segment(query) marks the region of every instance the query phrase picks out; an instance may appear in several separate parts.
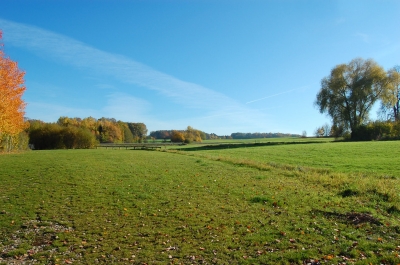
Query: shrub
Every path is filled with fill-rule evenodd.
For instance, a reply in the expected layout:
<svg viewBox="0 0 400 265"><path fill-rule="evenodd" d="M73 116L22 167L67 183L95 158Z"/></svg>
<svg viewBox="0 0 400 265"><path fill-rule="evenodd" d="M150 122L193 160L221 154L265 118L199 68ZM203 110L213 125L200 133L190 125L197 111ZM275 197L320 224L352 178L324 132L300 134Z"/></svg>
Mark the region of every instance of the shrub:
<svg viewBox="0 0 400 265"><path fill-rule="evenodd" d="M44 124L41 126L33 129L29 131L29 143L33 145L34 149L74 149L93 148L96 144L96 140L94 135L87 129L83 128L79 128L71 126L66 127L55 124Z"/></svg>
<svg viewBox="0 0 400 265"><path fill-rule="evenodd" d="M1 135L0 138L0 152L4 151L8 152L18 150L25 150L29 149L29 144L28 146L29 138L27 132L23 131L19 133L14 135Z"/></svg>
<svg viewBox="0 0 400 265"><path fill-rule="evenodd" d="M183 142L185 141L185 137L183 133L178 131L173 131L171 137L171 142Z"/></svg>
<svg viewBox="0 0 400 265"><path fill-rule="evenodd" d="M362 141L380 140L389 139L396 139L400 136L399 131L400 133L400 126L397 121L397 123L389 122L375 121L370 123L358 126L351 134L351 140Z"/></svg>

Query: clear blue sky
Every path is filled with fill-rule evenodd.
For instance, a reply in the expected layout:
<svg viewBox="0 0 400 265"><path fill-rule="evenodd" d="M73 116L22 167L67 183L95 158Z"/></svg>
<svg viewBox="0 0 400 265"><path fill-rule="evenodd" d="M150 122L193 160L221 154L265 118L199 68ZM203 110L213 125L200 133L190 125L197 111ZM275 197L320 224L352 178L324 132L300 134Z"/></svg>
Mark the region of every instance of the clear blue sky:
<svg viewBox="0 0 400 265"><path fill-rule="evenodd" d="M165 129L185 129L188 125L206 132L222 135L238 132L280 132L301 134L304 129L311 136L315 128L329 122L329 118L319 113L313 104L322 78L328 75L335 65L348 62L357 57L372 58L386 70L400 63L400 1L346 0L342 1L302 0L191 0L107 1L71 0L43 1L2 0L0 4L0 21L6 53L27 73L25 77L27 89L23 97L27 103L26 117L54 123L60 116L77 117L107 117L128 122L145 122L149 131Z"/></svg>

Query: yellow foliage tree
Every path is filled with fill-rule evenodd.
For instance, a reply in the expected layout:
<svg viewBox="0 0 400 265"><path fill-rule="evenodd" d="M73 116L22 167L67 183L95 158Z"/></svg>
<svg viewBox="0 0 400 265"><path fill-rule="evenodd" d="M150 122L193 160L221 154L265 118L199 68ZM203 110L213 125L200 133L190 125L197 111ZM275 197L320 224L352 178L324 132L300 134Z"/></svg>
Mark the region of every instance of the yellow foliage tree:
<svg viewBox="0 0 400 265"><path fill-rule="evenodd" d="M18 134L22 132L27 127L28 123L24 122L24 111L26 104L22 99L22 95L26 89L24 85L24 75L25 73L18 68L18 64L7 57L4 52L0 43L0 146L8 151L10 151L18 138ZM0 41L2 37L2 33L0 30Z"/></svg>
<svg viewBox="0 0 400 265"><path fill-rule="evenodd" d="M171 140L173 142L183 142L185 141L185 137L183 133L179 131L174 131L176 130L172 131Z"/></svg>
<svg viewBox="0 0 400 265"><path fill-rule="evenodd" d="M200 142L202 141L201 136L201 134L199 130L195 129L190 126L188 126L186 131L185 132L185 140L186 142L190 142L194 141L196 142Z"/></svg>
<svg viewBox="0 0 400 265"><path fill-rule="evenodd" d="M99 120L99 132L100 142L111 143L121 143L123 139L123 134L120 127L119 128L118 124L104 118L103 118Z"/></svg>

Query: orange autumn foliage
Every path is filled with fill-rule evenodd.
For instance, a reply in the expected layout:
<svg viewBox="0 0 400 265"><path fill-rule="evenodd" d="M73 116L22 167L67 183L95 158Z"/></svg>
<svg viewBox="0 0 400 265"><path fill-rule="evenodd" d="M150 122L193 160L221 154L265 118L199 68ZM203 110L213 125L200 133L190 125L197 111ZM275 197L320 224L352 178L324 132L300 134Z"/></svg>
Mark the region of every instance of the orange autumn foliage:
<svg viewBox="0 0 400 265"><path fill-rule="evenodd" d="M185 137L183 133L179 131L174 131L176 130L172 131L171 140L173 142L183 142L185 141Z"/></svg>
<svg viewBox="0 0 400 265"><path fill-rule="evenodd" d="M24 111L26 104L22 99L22 95L26 89L23 78L25 73L18 68L18 64L7 57L4 52L1 43L0 45L0 139L4 136L13 136L18 134L25 129L27 125L24 121ZM0 41L2 37L2 33L0 30Z"/></svg>

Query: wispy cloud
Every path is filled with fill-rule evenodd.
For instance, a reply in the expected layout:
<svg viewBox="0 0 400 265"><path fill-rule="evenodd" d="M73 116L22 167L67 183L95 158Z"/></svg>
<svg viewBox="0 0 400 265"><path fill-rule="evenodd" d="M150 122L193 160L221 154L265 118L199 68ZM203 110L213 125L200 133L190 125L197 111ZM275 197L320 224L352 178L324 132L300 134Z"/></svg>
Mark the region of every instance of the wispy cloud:
<svg viewBox="0 0 400 265"><path fill-rule="evenodd" d="M248 104L263 100L278 96L280 95L289 93L293 91L303 89L308 87L306 86L302 86L304 87L301 87L289 90L275 94L260 98L250 101L246 102L246 104Z"/></svg>
<svg viewBox="0 0 400 265"><path fill-rule="evenodd" d="M362 39L363 42L368 43L370 42L370 37L369 35L364 33L359 32L355 34L357 35L356 36Z"/></svg>
<svg viewBox="0 0 400 265"><path fill-rule="evenodd" d="M190 82L186 82L164 73L155 70L150 67L120 55L105 52L68 37L35 27L0 19L0 26L3 30L4 40L13 45L29 49L42 54L44 52L48 55L61 60L77 67L94 70L103 74L115 77L123 82L133 84L153 90L173 99L178 103L185 105L192 108L205 108L211 110L222 103L237 104L234 100L220 93Z"/></svg>
<svg viewBox="0 0 400 265"><path fill-rule="evenodd" d="M335 21L335 24L338 25L344 24L346 21L346 19L342 17L339 17L341 18L337 18Z"/></svg>
<svg viewBox="0 0 400 265"><path fill-rule="evenodd" d="M255 112L244 105L223 94L200 85L184 81L170 75L161 72L141 63L120 55L105 52L68 37L39 28L31 26L0 19L0 27L3 31L3 35L4 41L8 44L30 50L34 52L54 58L86 71L94 71L101 74L110 76L124 83L135 85L132 91L124 92L134 95L135 89L146 88L165 96L174 102L188 108L201 109L206 115L224 115L224 119L228 119L237 122L251 122L248 117ZM131 106L128 104L120 104L119 106L115 105L108 107L109 112L121 112L124 107ZM139 101L139 105L148 107L148 104ZM264 115L262 113L257 113L258 118ZM138 103L137 99L130 99ZM113 101L112 96L109 101ZM241 113L244 115L237 115Z"/></svg>

